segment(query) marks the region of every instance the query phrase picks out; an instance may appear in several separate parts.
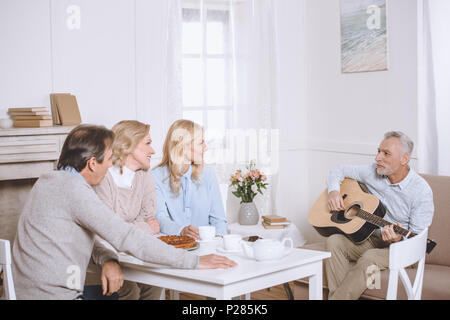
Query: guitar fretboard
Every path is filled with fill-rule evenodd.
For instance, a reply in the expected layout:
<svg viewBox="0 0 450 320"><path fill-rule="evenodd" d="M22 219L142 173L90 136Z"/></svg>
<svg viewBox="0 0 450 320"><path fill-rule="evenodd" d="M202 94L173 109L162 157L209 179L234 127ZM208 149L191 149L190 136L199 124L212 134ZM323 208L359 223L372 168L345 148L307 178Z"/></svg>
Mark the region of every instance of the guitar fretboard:
<svg viewBox="0 0 450 320"><path fill-rule="evenodd" d="M408 230L405 229L387 221L375 215L365 211L361 209L359 209L356 215L357 217L361 218L366 221L379 227L383 227L388 225L392 225L394 226L394 230L396 233L409 238L416 235Z"/></svg>

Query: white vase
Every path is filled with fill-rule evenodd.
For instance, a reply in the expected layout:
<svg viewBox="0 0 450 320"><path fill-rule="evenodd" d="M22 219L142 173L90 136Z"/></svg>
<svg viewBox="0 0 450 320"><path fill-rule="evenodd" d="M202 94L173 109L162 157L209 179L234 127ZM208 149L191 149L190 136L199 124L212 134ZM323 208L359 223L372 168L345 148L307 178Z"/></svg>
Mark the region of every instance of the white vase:
<svg viewBox="0 0 450 320"><path fill-rule="evenodd" d="M253 201L248 203L242 203L240 207L239 214L239 224L244 225L255 225L258 223L259 219L259 214L256 206Z"/></svg>
<svg viewBox="0 0 450 320"><path fill-rule="evenodd" d="M9 128L13 127L13 120L9 118L4 118L0 119L0 128L6 129Z"/></svg>

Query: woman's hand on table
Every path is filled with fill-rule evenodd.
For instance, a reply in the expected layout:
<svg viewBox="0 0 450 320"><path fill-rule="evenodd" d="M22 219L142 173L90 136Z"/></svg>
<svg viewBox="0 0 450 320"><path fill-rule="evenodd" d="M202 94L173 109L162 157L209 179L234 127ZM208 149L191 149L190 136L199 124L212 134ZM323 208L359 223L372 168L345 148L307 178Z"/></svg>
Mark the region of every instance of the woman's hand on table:
<svg viewBox="0 0 450 320"><path fill-rule="evenodd" d="M212 254L208 255L200 256L200 260L198 268L199 270L208 269L218 269L216 268L226 269L237 266L237 263L231 260L226 257L214 254Z"/></svg>
<svg viewBox="0 0 450 320"><path fill-rule="evenodd" d="M146 222L149 226L152 231L153 231L153 234L159 234L160 232L160 226L159 222L156 218L152 216L146 220Z"/></svg>

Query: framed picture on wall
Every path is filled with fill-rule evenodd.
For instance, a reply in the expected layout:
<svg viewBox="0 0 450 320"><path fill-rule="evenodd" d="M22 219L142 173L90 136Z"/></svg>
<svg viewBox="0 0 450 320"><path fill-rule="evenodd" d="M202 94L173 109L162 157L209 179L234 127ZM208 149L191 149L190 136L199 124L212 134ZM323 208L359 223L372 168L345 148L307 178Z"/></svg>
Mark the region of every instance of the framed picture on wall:
<svg viewBox="0 0 450 320"><path fill-rule="evenodd" d="M362 72L383 71L388 70L387 24L387 0L340 0L341 10L341 57L342 73L349 73Z"/></svg>

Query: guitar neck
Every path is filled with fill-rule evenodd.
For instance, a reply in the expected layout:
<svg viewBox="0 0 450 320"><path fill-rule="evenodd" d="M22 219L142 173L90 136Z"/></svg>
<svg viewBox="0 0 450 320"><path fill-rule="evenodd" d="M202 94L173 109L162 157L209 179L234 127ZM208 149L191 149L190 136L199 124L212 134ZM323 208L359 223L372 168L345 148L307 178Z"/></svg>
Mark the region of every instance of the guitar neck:
<svg viewBox="0 0 450 320"><path fill-rule="evenodd" d="M379 217L375 215L360 209L356 215L358 217L370 223L379 227L383 227L385 226L392 225L394 226L394 230L396 233L409 238L416 235L408 230L398 226Z"/></svg>

